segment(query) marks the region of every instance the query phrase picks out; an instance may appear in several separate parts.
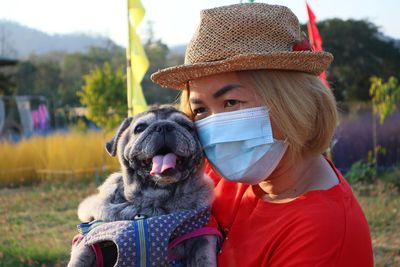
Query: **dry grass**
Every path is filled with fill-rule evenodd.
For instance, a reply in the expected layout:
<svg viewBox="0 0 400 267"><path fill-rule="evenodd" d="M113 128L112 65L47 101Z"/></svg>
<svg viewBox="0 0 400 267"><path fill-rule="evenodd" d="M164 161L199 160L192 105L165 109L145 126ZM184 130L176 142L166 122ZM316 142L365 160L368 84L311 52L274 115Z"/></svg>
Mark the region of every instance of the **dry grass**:
<svg viewBox="0 0 400 267"><path fill-rule="evenodd" d="M34 182L46 180L79 180L85 177L93 177L97 176L106 170L110 171L119 169L119 165L116 159L111 157L105 152L104 147L105 142L111 138L111 135L106 135L101 132L96 132L80 133L79 132L64 134L56 134L46 137L35 137L16 143L0 142L0 183L0 187L34 183Z"/></svg>
<svg viewBox="0 0 400 267"><path fill-rule="evenodd" d="M373 185L357 185L353 186L358 197L360 204L362 207L369 223L374 250L375 262L375 266L400 266L400 195L397 188L390 184L379 182Z"/></svg>

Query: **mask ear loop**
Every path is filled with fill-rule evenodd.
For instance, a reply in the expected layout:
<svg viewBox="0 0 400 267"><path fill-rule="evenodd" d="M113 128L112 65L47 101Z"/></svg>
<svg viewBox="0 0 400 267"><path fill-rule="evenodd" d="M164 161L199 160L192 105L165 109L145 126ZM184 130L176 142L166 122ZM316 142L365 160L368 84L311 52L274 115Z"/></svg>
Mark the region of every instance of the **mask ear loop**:
<svg viewBox="0 0 400 267"><path fill-rule="evenodd" d="M280 141L278 142L283 142L285 146L289 147L287 146L289 146L288 139L286 136L284 140L278 139L277 139L273 136L272 135L274 142ZM266 106L265 105L266 111L267 111L270 122L271 122L270 109L271 108L269 108ZM271 129L272 127L272 122L271 124Z"/></svg>
<svg viewBox="0 0 400 267"><path fill-rule="evenodd" d="M281 142L286 145L290 145L289 144L287 136L284 140L278 139L277 139L273 137L274 142Z"/></svg>

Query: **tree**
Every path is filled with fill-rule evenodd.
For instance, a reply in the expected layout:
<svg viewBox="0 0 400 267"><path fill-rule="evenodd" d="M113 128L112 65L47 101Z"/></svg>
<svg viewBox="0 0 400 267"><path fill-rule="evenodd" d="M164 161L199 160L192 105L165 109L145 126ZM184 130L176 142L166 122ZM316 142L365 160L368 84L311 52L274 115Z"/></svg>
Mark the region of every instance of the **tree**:
<svg viewBox="0 0 400 267"><path fill-rule="evenodd" d="M37 70L36 75L34 90L29 93L31 94L42 95L46 95L53 99L61 98L58 93L57 90L61 81L61 76L60 78L61 71L59 62L51 60L45 60L41 60L36 63Z"/></svg>
<svg viewBox="0 0 400 267"><path fill-rule="evenodd" d="M26 60L20 61L16 68L15 78L16 82L16 93L20 95L42 95L50 99L54 108L58 108L67 106L74 107L80 106L80 100L76 93L84 85L83 76L96 66L101 66L106 62L110 62L111 69L116 69L125 63L125 52L123 48L111 45L106 48L90 47L86 53L77 52L77 53L52 52L45 55L32 55Z"/></svg>
<svg viewBox="0 0 400 267"><path fill-rule="evenodd" d="M48 99L52 99L53 103L56 107L62 106L64 102L63 96L59 93L58 89L61 82L61 76L60 59L62 56L58 55L56 59L49 55L45 56L41 56L31 55L28 60L20 61L17 66L15 77L16 79L17 95L39 95L47 97Z"/></svg>
<svg viewBox="0 0 400 267"><path fill-rule="evenodd" d="M400 86L397 79L393 76L389 77L388 81L384 83L381 78L374 76L370 80L371 84L369 92L372 99L373 109L373 113L378 115L380 119L380 122L382 125L386 117L397 110L397 103L400 102Z"/></svg>
<svg viewBox="0 0 400 267"><path fill-rule="evenodd" d="M369 91L369 93L372 99L373 123L373 145L374 147L373 152L375 171L376 173L378 169L378 154L381 148L378 144L377 128L375 115L379 115L380 123L382 125L386 117L397 110L397 104L400 100L400 86L397 79L393 76L389 77L388 81L384 83L381 78L374 76L370 78L371 85Z"/></svg>
<svg viewBox="0 0 400 267"><path fill-rule="evenodd" d="M16 91L16 86L13 77L13 71L9 71L9 67L2 66L0 73L0 95L14 95ZM16 55L16 52L11 41L12 37L10 32L6 30L5 26L0 26L0 57L6 56L7 58L12 57L13 59Z"/></svg>
<svg viewBox="0 0 400 267"><path fill-rule="evenodd" d="M88 118L95 122L99 126L103 127L107 130L111 130L119 124L126 115L127 110L126 77L123 73L121 67L115 71L113 71L109 63L105 62L102 67L96 67L88 74L83 77L84 83L82 90L77 93L80 99L82 105L88 108Z"/></svg>
<svg viewBox="0 0 400 267"><path fill-rule="evenodd" d="M386 79L392 76L400 78L399 70L400 68L400 50L396 45L393 39L385 36L379 32L379 28L371 22L364 20L354 20L328 19L317 24L324 42L323 45L324 50L332 52L335 58L331 66L328 70L328 81L332 83L332 88L337 99L346 101L357 100L365 101L370 100L369 89L369 78L374 75Z"/></svg>
<svg viewBox="0 0 400 267"><path fill-rule="evenodd" d="M125 52L123 48L114 45L106 48L90 47L87 53L78 53L66 54L61 62L61 81L57 91L62 97L62 101L61 105L78 106L80 105L76 92L84 85L83 76L88 73L97 66L103 66L104 62L108 62L113 70L118 68L125 63Z"/></svg>
<svg viewBox="0 0 400 267"><path fill-rule="evenodd" d="M15 92L19 95L29 94L30 91L31 93L35 84L37 68L36 67L30 60L26 60L28 61L21 61L17 64L16 77L16 82L17 92Z"/></svg>
<svg viewBox="0 0 400 267"><path fill-rule="evenodd" d="M171 61L169 57L170 53L168 46L159 39L155 39L152 27L153 27L151 22L149 22L146 29L145 38L143 44L145 52L149 60L150 64L149 68L145 75L141 84L142 86L144 95L148 104L161 103L170 103L174 101L177 97L178 91L174 90L170 90L162 88L158 85L152 82L150 78L151 74L157 71L157 70L165 68L171 65L176 65L175 58Z"/></svg>
<svg viewBox="0 0 400 267"><path fill-rule="evenodd" d="M5 95L13 95L15 92L15 85L12 81L12 79L11 75L3 73L0 72L0 96Z"/></svg>

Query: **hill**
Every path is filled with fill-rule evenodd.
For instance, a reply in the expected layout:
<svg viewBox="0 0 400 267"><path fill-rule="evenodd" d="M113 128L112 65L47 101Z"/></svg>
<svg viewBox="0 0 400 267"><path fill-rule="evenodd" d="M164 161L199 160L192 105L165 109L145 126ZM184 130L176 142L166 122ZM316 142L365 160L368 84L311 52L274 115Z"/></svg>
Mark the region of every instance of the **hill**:
<svg viewBox="0 0 400 267"><path fill-rule="evenodd" d="M64 34L49 34L20 24L15 22L4 20L0 20L0 55L19 58L20 59L25 58L31 54L43 55L53 51L72 52L85 52L90 46L105 47L116 46L116 44L111 40L109 38L97 35L92 35L80 33Z"/></svg>

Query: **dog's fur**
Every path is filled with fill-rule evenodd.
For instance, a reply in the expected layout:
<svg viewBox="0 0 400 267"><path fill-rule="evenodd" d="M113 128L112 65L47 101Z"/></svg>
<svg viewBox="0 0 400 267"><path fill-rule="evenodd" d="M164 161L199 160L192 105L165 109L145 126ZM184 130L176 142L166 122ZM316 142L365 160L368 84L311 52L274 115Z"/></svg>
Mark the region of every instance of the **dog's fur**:
<svg viewBox="0 0 400 267"><path fill-rule="evenodd" d="M121 172L112 174L98 189L98 194L88 197L79 205L78 212L79 219L84 222L95 220L132 220L139 215L147 217L152 217L182 210L195 209L210 205L212 198L212 182L203 175L203 155L201 146L196 134L193 122L184 114L169 106L153 107L148 111L126 119L122 123L114 137L106 146L107 151L113 156L117 155L121 164ZM216 266L216 238L211 236L205 236L187 240L173 251L185 259L188 266ZM176 167L154 176L150 175L151 160L155 155L168 153L172 152L178 156ZM69 266L95 266L95 257L91 249L80 242L77 246L73 247Z"/></svg>

